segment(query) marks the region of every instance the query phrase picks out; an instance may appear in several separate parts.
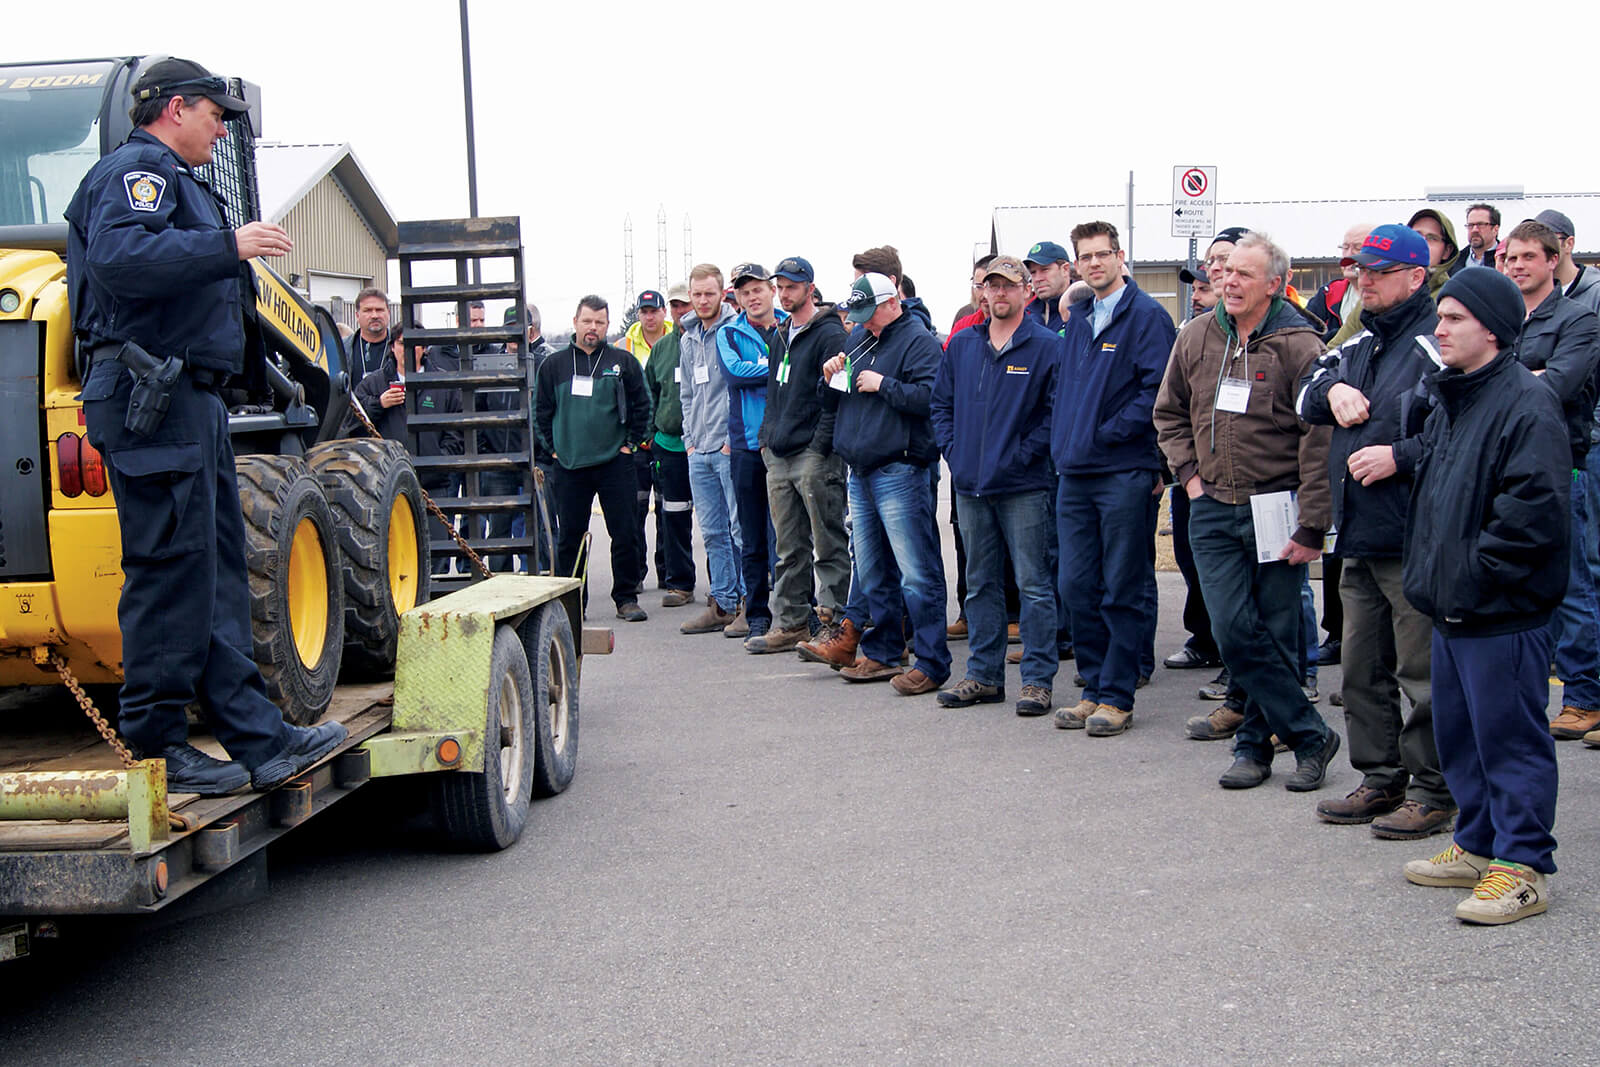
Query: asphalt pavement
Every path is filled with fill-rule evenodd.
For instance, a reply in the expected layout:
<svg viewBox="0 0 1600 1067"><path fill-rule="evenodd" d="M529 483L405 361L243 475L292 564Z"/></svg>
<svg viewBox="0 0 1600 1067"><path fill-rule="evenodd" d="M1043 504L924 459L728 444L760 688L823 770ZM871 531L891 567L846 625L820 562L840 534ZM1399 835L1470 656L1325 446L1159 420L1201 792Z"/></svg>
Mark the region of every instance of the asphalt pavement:
<svg viewBox="0 0 1600 1067"><path fill-rule="evenodd" d="M564 796L536 803L522 842L498 855L446 851L405 787L369 788L292 835L271 854L271 891L241 906L164 925L141 920L71 928L45 959L0 969L0 1044L7 1064L108 1062L211 1063L1356 1063L1597 1063L1594 932L1600 927L1600 750L1560 744L1559 864L1549 913L1503 928L1465 927L1451 915L1464 890L1417 888L1401 879L1402 863L1437 852L1449 839L1392 843L1314 819L1313 803L1359 782L1342 751L1323 793L1285 792L1293 757L1280 756L1263 788L1224 793L1215 782L1230 760L1227 744L1186 740L1183 720L1210 707L1194 697L1210 672L1157 670L1125 736L1099 739L1015 716L1009 703L952 711L881 685L855 685L791 655L754 656L721 635L680 636L677 626L694 608L664 609L652 590L640 625L611 619L603 525L597 515L590 625L616 625L616 654L585 661L578 776ZM1160 656L1180 644L1181 579L1161 574ZM1324 669L1320 709L1342 731L1342 714L1326 702L1340 671ZM1070 661L1057 679L1056 701L1073 698Z"/></svg>

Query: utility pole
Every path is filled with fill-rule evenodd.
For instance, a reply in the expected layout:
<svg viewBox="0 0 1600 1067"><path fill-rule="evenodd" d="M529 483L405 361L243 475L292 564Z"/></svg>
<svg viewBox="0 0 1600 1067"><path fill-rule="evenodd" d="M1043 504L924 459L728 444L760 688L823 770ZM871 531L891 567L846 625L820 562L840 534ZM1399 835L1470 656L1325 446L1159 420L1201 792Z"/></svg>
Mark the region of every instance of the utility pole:
<svg viewBox="0 0 1600 1067"><path fill-rule="evenodd" d="M667 276L667 216L663 205L658 205L657 229L658 241L658 288L663 294L668 287Z"/></svg>
<svg viewBox="0 0 1600 1067"><path fill-rule="evenodd" d="M686 285L694 264L692 249L692 227L689 214L685 212L683 226L684 281Z"/></svg>
<svg viewBox="0 0 1600 1067"><path fill-rule="evenodd" d="M474 122L467 0L459 0L460 28L465 114L465 135L469 205L469 217L477 218L479 214L477 188ZM472 273L474 285L481 282L481 270L479 260L474 258L472 262Z"/></svg>
<svg viewBox="0 0 1600 1067"><path fill-rule="evenodd" d="M635 299L634 276L633 231L631 220L631 215L625 215L623 232L624 236L624 299L631 308L631 302Z"/></svg>

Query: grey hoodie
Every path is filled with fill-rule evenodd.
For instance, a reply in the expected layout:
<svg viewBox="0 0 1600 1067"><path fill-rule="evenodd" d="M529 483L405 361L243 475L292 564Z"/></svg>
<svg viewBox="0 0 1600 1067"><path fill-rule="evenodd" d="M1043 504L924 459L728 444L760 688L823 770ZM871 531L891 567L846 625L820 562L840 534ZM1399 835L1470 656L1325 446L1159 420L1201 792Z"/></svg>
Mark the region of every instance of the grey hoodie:
<svg viewBox="0 0 1600 1067"><path fill-rule="evenodd" d="M721 315L710 328L691 312L680 327L679 387L683 413L683 439L686 449L698 452L720 451L728 441L729 429L727 380L722 370L716 344L716 331L736 317L734 310L724 302L719 305Z"/></svg>

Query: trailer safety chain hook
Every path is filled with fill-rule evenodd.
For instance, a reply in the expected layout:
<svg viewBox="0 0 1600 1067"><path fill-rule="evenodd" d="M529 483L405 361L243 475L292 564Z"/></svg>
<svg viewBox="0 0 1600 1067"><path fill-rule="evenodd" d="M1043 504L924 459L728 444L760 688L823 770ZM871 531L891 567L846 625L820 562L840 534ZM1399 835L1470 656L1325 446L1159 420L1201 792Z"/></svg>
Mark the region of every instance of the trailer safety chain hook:
<svg viewBox="0 0 1600 1067"><path fill-rule="evenodd" d="M420 490L430 514L436 518L463 551L481 578L487 579L493 575L487 565L455 528L453 524L425 490ZM382 435L377 429L357 400L352 394L350 403L359 420L375 439L382 439Z"/></svg>
<svg viewBox="0 0 1600 1067"><path fill-rule="evenodd" d="M57 652L50 651L50 661L85 714L105 741L117 754L125 770L134 767L137 762L128 748L85 692L65 662Z"/></svg>

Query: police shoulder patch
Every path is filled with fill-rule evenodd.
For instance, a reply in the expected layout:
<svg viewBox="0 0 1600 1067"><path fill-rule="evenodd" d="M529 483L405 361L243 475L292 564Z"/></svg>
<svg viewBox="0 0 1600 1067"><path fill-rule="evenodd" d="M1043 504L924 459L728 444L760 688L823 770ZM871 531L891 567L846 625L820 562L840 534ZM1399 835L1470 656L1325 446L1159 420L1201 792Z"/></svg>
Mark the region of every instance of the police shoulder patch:
<svg viewBox="0 0 1600 1067"><path fill-rule="evenodd" d="M157 174L147 171L130 171L122 176L130 208L136 211L153 212L158 209L167 186L167 179Z"/></svg>

